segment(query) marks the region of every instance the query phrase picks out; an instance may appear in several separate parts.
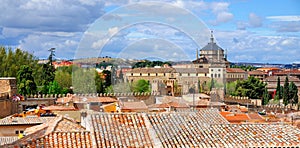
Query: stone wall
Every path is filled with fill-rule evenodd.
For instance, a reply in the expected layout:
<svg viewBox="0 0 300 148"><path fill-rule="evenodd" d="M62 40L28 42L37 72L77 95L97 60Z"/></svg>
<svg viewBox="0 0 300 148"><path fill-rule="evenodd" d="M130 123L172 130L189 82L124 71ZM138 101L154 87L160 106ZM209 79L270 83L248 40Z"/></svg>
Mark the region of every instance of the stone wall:
<svg viewBox="0 0 300 148"><path fill-rule="evenodd" d="M8 77L9 78L0 78L0 92L1 94L6 93L10 94L9 95L9 97L11 97L16 94L17 94L17 85L16 78L12 78Z"/></svg>
<svg viewBox="0 0 300 148"><path fill-rule="evenodd" d="M0 118L6 117L7 116L18 112L18 103L10 100L0 100Z"/></svg>

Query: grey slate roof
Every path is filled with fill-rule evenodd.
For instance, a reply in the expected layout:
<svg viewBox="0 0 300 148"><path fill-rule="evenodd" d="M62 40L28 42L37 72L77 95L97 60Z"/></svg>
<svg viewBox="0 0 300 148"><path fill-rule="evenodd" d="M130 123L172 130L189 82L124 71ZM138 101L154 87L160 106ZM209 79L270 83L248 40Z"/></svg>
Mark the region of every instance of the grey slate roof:
<svg viewBox="0 0 300 148"><path fill-rule="evenodd" d="M200 50L224 50L214 42L210 42L205 46Z"/></svg>

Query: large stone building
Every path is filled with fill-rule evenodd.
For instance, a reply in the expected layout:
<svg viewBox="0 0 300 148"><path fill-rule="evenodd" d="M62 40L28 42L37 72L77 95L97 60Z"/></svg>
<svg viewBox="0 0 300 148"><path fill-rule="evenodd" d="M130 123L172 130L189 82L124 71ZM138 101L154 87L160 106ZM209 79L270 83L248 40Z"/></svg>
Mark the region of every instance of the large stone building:
<svg viewBox="0 0 300 148"><path fill-rule="evenodd" d="M191 90L191 88L197 91L202 86L213 79L220 83L226 83L225 79L226 77L226 69L230 64L227 60L227 53L219 46L218 46L214 40L213 34L211 34L210 42L200 50L200 58L197 50L196 60L192 61L192 64L178 65L171 68L138 68L127 71L125 75L125 79L129 82L133 82L140 79L144 79L151 83L152 88L152 92L159 92L165 94L173 95L179 90L183 94L189 93Z"/></svg>
<svg viewBox="0 0 300 148"><path fill-rule="evenodd" d="M227 60L227 55L226 51L219 46L215 41L213 36L213 32L211 32L211 35L210 42L200 50L200 58L197 50L197 55L196 57L197 59L193 61L194 66L198 68L207 68L209 69L209 73L208 77L213 78L219 82L220 83L225 83L226 73L226 68L228 68L230 64Z"/></svg>
<svg viewBox="0 0 300 148"><path fill-rule="evenodd" d="M177 92L179 92L175 90L180 90L180 93L188 93L190 88L192 88L196 90L199 90L199 86L203 84L208 82L210 80L207 76L209 72L207 68L136 68L129 71L125 74L126 78L125 81L130 82L130 83L136 81L140 79L142 79L146 80L151 84L152 92L158 92L162 94L166 94L173 95Z"/></svg>
<svg viewBox="0 0 300 148"><path fill-rule="evenodd" d="M214 40L213 33L212 31L211 34L210 42L200 50L200 58L198 54L198 49L197 51L196 60L193 61L193 63L196 67L201 68L207 68L219 66L220 67L229 67L229 63L230 64L227 60L227 55L226 51L219 46L217 44Z"/></svg>

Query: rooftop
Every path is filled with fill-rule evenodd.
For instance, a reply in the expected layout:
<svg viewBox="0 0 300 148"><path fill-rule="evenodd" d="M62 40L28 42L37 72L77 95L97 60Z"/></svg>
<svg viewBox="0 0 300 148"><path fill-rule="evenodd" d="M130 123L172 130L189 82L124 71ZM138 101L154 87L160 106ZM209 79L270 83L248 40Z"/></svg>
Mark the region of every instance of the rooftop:
<svg viewBox="0 0 300 148"><path fill-rule="evenodd" d="M61 104L72 102L77 103L90 102L94 102L109 103L115 102L118 101L114 98L110 97L84 97L74 96L73 94L73 96L58 98L56 102L57 103L63 103Z"/></svg>
<svg viewBox="0 0 300 148"><path fill-rule="evenodd" d="M48 122L54 119L56 117L43 117L33 116L19 117L15 117L9 116L0 120L0 126L7 125L25 125L36 124L40 124Z"/></svg>
<svg viewBox="0 0 300 148"><path fill-rule="evenodd" d="M244 73L246 72L242 69L238 68L226 68L226 72L231 73Z"/></svg>
<svg viewBox="0 0 300 148"><path fill-rule="evenodd" d="M78 126L70 126L63 132L59 130L65 128L69 124L65 124L60 128L56 125L61 124L65 121L71 124L67 119L60 117L54 121L49 123L45 128L39 128L38 132L42 135L32 134L14 142L10 145L17 146L26 146L35 147L39 146L50 147L167 147L171 146L176 147L284 147L295 147L299 145L300 141L300 130L296 127L284 124L230 124L225 118L221 116L217 109L201 109L194 112L175 112L153 113L99 113L91 114L87 117L87 121L91 131L80 130L72 131Z"/></svg>

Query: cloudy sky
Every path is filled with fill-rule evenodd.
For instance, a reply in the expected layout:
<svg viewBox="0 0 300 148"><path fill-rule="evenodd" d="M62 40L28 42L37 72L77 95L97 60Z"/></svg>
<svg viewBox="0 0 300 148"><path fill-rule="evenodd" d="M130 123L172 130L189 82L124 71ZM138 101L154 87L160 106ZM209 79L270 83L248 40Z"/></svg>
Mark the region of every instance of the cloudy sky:
<svg viewBox="0 0 300 148"><path fill-rule="evenodd" d="M290 63L295 62L300 62L300 2L296 0L275 1L271 0L251 0L213 1L171 0L157 1L135 0L49 0L2 0L0 7L1 11L0 16L0 45L25 50L40 58L47 58L49 54L48 49L56 47L56 59L70 59L84 57L111 56L111 57L171 60L190 60L195 59L195 53L197 49L201 49L209 41L210 29L214 31L215 40L223 49L227 49L229 61L238 62Z"/></svg>

